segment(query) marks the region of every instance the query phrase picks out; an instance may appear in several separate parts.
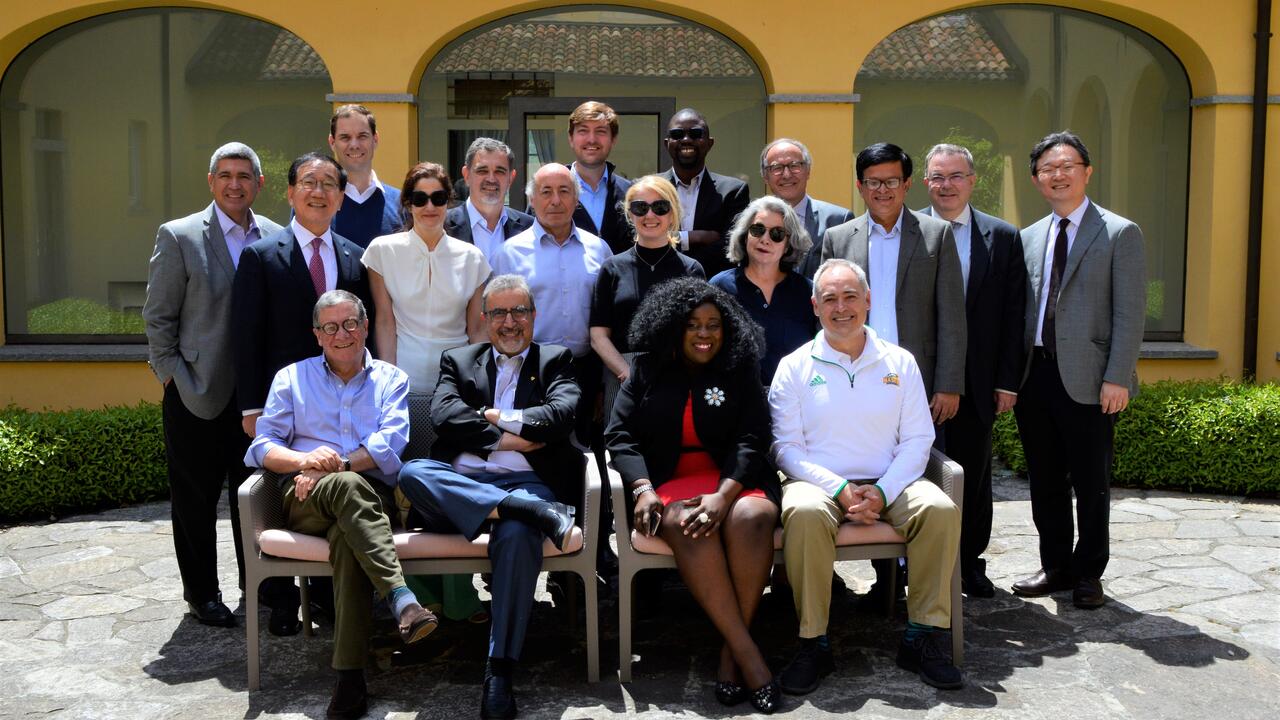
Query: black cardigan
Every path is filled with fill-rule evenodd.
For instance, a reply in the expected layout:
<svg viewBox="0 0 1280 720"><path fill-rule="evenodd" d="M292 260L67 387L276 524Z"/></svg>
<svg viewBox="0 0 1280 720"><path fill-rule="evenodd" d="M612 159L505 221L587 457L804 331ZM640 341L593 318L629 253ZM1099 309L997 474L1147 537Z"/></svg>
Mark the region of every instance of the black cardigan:
<svg viewBox="0 0 1280 720"><path fill-rule="evenodd" d="M684 404L693 392L693 422L699 441L718 466L722 478L732 478L747 489L760 488L776 504L780 504L780 488L777 475L767 455L771 434L769 411L755 363L732 372L711 369L691 374L681 362L658 363L647 353L636 357L628 380L621 385L604 438L614 466L627 484L646 476L656 487L671 479L681 454Z"/></svg>

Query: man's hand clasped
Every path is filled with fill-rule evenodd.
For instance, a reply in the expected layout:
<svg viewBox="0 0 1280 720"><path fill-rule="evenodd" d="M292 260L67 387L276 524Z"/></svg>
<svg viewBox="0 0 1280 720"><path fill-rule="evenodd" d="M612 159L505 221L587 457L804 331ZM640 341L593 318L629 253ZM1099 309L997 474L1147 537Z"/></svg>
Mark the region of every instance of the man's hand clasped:
<svg viewBox="0 0 1280 720"><path fill-rule="evenodd" d="M863 524L870 524L876 522L884 508L884 502L880 491L872 484L859 485L849 484L842 490L837 498L838 504L845 509L845 517L848 521Z"/></svg>

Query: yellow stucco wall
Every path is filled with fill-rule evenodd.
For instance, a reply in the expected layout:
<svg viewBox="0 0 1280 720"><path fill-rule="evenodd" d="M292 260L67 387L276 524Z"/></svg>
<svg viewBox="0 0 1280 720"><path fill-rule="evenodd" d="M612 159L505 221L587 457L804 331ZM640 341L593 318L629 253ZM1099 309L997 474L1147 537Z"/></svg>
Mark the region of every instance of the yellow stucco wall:
<svg viewBox="0 0 1280 720"><path fill-rule="evenodd" d="M423 3L418 0L379 0L374 13L361 14L356 6L336 0L224 0L220 2L43 0L37 3L10 3L0 15L0 68L7 68L20 51L42 35L64 25L99 14L142 7L181 6L229 10L284 26L311 44L328 66L335 93L416 93L423 73L434 55L462 33L513 13L583 4L576 2L476 0L466 3ZM1142 378L1238 376L1243 363L1243 285L1247 230L1250 107L1232 103L1192 109L1185 316L1185 341L1219 351L1218 360L1141 362ZM708 25L740 45L759 65L767 93L849 94L861 61L884 36L916 20L958 8L985 4L927 0L851 4L844 0L809 0L801 12L779 12L775 4L748 0L701 0L694 10L682 3L641 0L612 4L668 13ZM1200 0L1070 0L1051 4L1105 15L1141 28L1168 46L1185 66L1194 97L1250 94L1253 82L1254 2L1217 3L1210 14ZM128 401L158 395L144 367L111 363L0 363L0 399L34 407ZM816 158L812 189L815 195L852 203L855 106L846 104L776 104L766 107L767 136L791 135L807 138ZM1258 363L1260 379L1280 379L1280 202L1269 202L1264 223L1262 310ZM381 140L377 170L392 178L418 156L417 110L410 104L376 104ZM1280 106L1269 108L1268 198L1280 198ZM1280 95L1280 51L1273 40L1270 95Z"/></svg>

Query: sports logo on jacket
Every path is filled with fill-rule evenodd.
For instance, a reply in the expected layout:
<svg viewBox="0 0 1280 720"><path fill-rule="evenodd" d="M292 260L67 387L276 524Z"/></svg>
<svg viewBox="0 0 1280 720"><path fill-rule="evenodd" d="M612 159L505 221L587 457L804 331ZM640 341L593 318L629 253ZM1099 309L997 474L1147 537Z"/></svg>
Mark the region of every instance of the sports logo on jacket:
<svg viewBox="0 0 1280 720"><path fill-rule="evenodd" d="M892 385L900 387L900 383L899 376L895 373L891 372L882 377L882 382L887 385Z"/></svg>

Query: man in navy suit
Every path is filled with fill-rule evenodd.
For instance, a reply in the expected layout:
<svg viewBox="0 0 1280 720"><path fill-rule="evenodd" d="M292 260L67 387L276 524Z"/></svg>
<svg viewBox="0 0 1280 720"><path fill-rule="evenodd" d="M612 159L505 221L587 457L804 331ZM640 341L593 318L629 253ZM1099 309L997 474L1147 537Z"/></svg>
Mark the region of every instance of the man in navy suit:
<svg viewBox="0 0 1280 720"><path fill-rule="evenodd" d="M681 250L700 263L709 278L729 267L726 252L729 232L736 218L747 206L750 199L748 186L740 180L711 172L706 168L706 157L715 143L703 114L691 108L684 108L672 116L667 129L666 148L673 162L673 167L662 175L676 187L682 209L679 241Z"/></svg>
<svg viewBox="0 0 1280 720"><path fill-rule="evenodd" d="M932 205L922 212L950 222L962 271L967 325L965 388L956 415L942 426L946 439L946 452L963 467L965 481L960 555L963 593L972 597L993 598L995 588L985 573L985 561L980 557L989 543L992 521L991 466L992 429L996 414L1011 411L1016 401L1026 356L1023 344L1026 274L1021 241L1016 227L971 207L970 200L977 178L971 152L960 145L937 144L927 153L925 178Z"/></svg>
<svg viewBox="0 0 1280 720"><path fill-rule="evenodd" d="M633 243L631 228L623 213L621 203L632 181L617 173L614 165L607 160L619 131L617 115L611 107L598 101L589 101L578 106L568 118L569 143L576 160L570 166L579 182L579 198L573 218L576 226L594 234L606 241L614 255L626 251Z"/></svg>
<svg viewBox="0 0 1280 720"><path fill-rule="evenodd" d="M795 269L803 276L811 279L818 268L821 251L821 240L827 229L852 220L854 216L849 209L811 197L807 192L807 185L812 167L812 157L807 147L799 141L789 138L780 138L766 145L761 154L761 174L770 193L791 205L801 220L813 243L809 252Z"/></svg>
<svg viewBox="0 0 1280 720"><path fill-rule="evenodd" d="M506 240L530 227L534 221L531 215L504 206L508 191L516 176L513 151L506 144L492 138L479 137L469 146L461 173L469 190L468 198L464 203L449 210L446 215L445 231L448 236L476 245L490 261Z"/></svg>
<svg viewBox="0 0 1280 720"><path fill-rule="evenodd" d="M376 128L376 118L369 109L357 103L340 106L333 114L328 142L334 156L347 174L348 179L339 209L332 221L332 229L362 248L367 247L374 238L400 231L403 224L400 205L400 190L393 186L381 183L373 169L373 161L379 138Z"/></svg>

